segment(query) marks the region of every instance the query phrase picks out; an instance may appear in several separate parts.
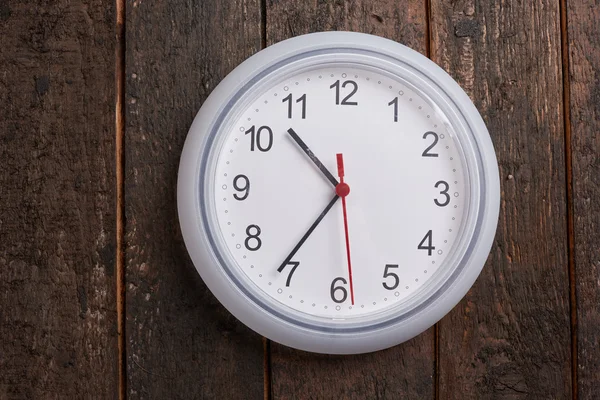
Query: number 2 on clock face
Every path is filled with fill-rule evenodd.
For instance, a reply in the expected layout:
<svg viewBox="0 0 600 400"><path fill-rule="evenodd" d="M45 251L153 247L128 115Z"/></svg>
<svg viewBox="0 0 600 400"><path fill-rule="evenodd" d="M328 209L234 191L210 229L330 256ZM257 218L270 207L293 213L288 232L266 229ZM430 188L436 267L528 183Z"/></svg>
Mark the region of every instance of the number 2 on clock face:
<svg viewBox="0 0 600 400"><path fill-rule="evenodd" d="M338 318L358 316L388 308L412 295L439 271L457 240L468 195L465 166L460 150L445 122L428 101L399 79L360 67L323 67L300 73L259 93L229 129L218 157L215 179L214 199L220 232L232 257L246 276L270 297L292 309L313 315Z"/></svg>

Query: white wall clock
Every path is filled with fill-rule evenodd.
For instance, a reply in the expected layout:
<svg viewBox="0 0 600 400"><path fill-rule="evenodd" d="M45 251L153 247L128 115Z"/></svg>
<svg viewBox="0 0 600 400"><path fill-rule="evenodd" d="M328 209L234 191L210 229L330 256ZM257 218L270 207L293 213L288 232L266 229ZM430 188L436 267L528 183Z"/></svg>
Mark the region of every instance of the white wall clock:
<svg viewBox="0 0 600 400"><path fill-rule="evenodd" d="M230 312L256 332L285 345L314 352L347 354L374 351L401 343L432 326L459 302L478 276L490 250L497 223L499 206L499 175L494 150L484 122L466 94L443 70L421 54L392 41L360 33L330 32L300 36L274 45L252 56L228 75L207 99L192 124L181 158L178 185L179 218L184 239L193 262L209 289Z"/></svg>

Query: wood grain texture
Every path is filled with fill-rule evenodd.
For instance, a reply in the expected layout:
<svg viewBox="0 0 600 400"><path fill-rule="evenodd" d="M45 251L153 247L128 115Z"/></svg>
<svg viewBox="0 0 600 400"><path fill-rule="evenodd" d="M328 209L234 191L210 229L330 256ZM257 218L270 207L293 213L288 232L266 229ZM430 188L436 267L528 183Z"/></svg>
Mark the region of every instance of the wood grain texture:
<svg viewBox="0 0 600 400"><path fill-rule="evenodd" d="M41 399L80 398L87 393L99 398L111 399L117 396L117 341L114 270L115 231L114 150L114 10L112 2L99 0L15 1L0 2L0 399Z"/></svg>
<svg viewBox="0 0 600 400"><path fill-rule="evenodd" d="M600 5L599 1L580 0L567 2L568 37L570 65L570 88L571 130L575 253L577 308L578 389L580 399L596 398L600 382L600 301L600 204L598 200L600 193L600 32Z"/></svg>
<svg viewBox="0 0 600 400"><path fill-rule="evenodd" d="M499 399L532 398L571 398L569 287L567 248L565 152L562 102L562 83L559 3L547 1L528 2L512 0L496 2L466 0L452 1L432 0L432 58L452 75L469 94L482 114L493 139L499 162L502 197L499 226L489 260L478 280L466 297L439 325L439 397L445 399L492 398Z"/></svg>
<svg viewBox="0 0 600 400"><path fill-rule="evenodd" d="M374 398L381 399L418 398L434 398L434 337L433 328L408 342L381 352L355 356L335 356L319 355L298 351L275 343L271 344L271 373L272 397L276 399L291 398L324 399L333 398L356 399ZM290 37L311 32L333 30L350 30L374 34L392 39L409 46L422 53L426 53L427 43L427 30L425 2L413 0L403 3L383 0L369 1L364 0L304 2L288 1L267 1L267 43L272 44Z"/></svg>
<svg viewBox="0 0 600 400"><path fill-rule="evenodd" d="M184 141L193 118L208 95L226 74L261 46L260 7L258 0L152 2L137 0L127 2L126 105L125 155L126 277L127 392L130 398L186 399L199 398L231 399L235 398L254 399L263 397L263 340L239 322L224 309L206 288L188 257L179 229L175 197L178 163Z"/></svg>

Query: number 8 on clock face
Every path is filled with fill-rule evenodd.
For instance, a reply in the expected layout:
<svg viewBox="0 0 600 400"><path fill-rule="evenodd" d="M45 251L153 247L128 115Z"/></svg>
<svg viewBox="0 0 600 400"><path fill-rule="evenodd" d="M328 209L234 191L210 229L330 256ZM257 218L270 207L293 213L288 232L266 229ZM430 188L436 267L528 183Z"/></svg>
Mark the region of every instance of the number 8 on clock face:
<svg viewBox="0 0 600 400"><path fill-rule="evenodd" d="M494 153L482 120L462 90L434 64L401 45L368 35L345 33L328 33L300 37L269 48L244 63L217 88L194 122L182 158L178 193L182 231L194 263L211 290L228 309L249 326L272 339L301 349L330 353L352 353L376 350L401 342L432 325L462 297L479 272L491 244L498 213L498 178Z"/></svg>

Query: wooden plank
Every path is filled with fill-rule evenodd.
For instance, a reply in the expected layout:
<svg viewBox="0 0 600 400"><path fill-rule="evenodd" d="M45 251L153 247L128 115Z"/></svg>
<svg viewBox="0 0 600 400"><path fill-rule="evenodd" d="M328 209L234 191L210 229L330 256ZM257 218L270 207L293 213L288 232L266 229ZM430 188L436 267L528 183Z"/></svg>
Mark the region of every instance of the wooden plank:
<svg viewBox="0 0 600 400"><path fill-rule="evenodd" d="M353 399L376 398L432 398L434 394L434 332L433 328L408 342L382 352L353 356L335 356L319 355L298 351L275 343L271 344L271 381L273 398L338 398ZM374 34L395 40L425 54L427 46L427 30L425 2L414 0L402 3L383 0L370 1L362 0L343 2L329 0L320 2L302 2L288 0L267 3L267 42L271 44L295 35L318 31L333 30L350 30Z"/></svg>
<svg viewBox="0 0 600 400"><path fill-rule="evenodd" d="M125 153L126 277L127 392L132 398L263 398L263 340L240 323L223 308L204 285L188 257L179 229L175 197L177 170L183 143L194 116L210 92L229 71L261 47L260 9L258 0L149 2L137 0L127 2L126 107Z"/></svg>
<svg viewBox="0 0 600 400"><path fill-rule="evenodd" d="M112 1L58 0L49 5L46 1L8 1L0 3L0 349L0 399L69 398L117 398L117 338L114 265L115 242L114 63L114 7Z"/></svg>
<svg viewBox="0 0 600 400"><path fill-rule="evenodd" d="M499 226L489 260L478 280L467 296L439 325L439 397L444 399L493 398L571 398L569 291L565 159L561 63L560 16L559 2L527 2L511 0L500 3L480 0L463 0L452 2L432 0L432 58L458 80L472 98L485 119L496 149L500 170L502 199Z"/></svg>
<svg viewBox="0 0 600 400"><path fill-rule="evenodd" d="M582 0L567 2L568 42L570 65L570 134L572 149L572 169L575 255L577 307L577 387L580 399L597 397L597 389L600 384L600 334L598 330L600 323L600 245L600 205L597 200L600 193L600 103L600 38L597 27L600 23L600 11L597 1Z"/></svg>

